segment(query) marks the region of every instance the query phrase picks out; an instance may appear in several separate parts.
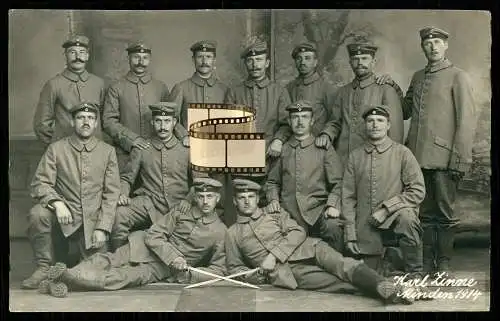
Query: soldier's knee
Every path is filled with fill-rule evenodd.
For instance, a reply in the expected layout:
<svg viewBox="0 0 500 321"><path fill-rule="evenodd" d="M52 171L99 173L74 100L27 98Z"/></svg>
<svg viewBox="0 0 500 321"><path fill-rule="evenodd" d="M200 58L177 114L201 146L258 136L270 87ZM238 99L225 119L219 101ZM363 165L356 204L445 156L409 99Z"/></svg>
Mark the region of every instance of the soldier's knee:
<svg viewBox="0 0 500 321"><path fill-rule="evenodd" d="M44 207L39 204L37 204L30 210L29 215L29 225L35 227L50 227L52 224L54 213L48 209Z"/></svg>
<svg viewBox="0 0 500 321"><path fill-rule="evenodd" d="M407 229L413 229L419 226L420 226L420 222L418 218L417 214L415 210L410 208L403 208L396 212L398 216L397 220L397 224L402 228Z"/></svg>
<svg viewBox="0 0 500 321"><path fill-rule="evenodd" d="M116 212L114 223L114 227L117 228L121 226L127 225L127 222L130 221L130 210L129 206L118 206Z"/></svg>

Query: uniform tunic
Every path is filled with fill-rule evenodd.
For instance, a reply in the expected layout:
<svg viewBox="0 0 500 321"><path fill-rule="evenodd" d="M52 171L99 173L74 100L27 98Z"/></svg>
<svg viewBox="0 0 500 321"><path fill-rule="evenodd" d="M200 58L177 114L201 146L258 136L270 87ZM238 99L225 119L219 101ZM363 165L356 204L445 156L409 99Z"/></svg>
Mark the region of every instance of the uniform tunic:
<svg viewBox="0 0 500 321"><path fill-rule="evenodd" d="M195 72L192 77L179 83L174 86L169 96L169 101L177 103L180 108L180 122L182 126L188 130L188 111L190 103L216 103L220 104L224 103L224 98L228 87L220 81L213 73L211 77L204 79L202 78Z"/></svg>
<svg viewBox="0 0 500 321"><path fill-rule="evenodd" d="M326 123L331 117L333 111L335 90L334 87L325 79L316 72L310 76L306 77L299 76L288 84L287 88L292 102L303 100L309 101L313 104L314 122L315 120L312 130L312 134L317 137L324 128Z"/></svg>
<svg viewBox="0 0 500 321"><path fill-rule="evenodd" d="M389 131L389 136L395 141L399 143L403 143L404 133L403 110L402 112L401 100L395 88L387 84L379 85L375 84L375 76L373 74L362 80L354 79L351 83L344 86L337 92L333 108L332 118L325 126L323 133L328 135L331 139L335 138L335 142L336 150L344 163L346 162L350 152L363 144L366 138L364 121L362 117L362 114L366 105L382 104L388 106L391 119L391 127Z"/></svg>
<svg viewBox="0 0 500 321"><path fill-rule="evenodd" d="M104 101L105 89L104 81L100 78L86 71L80 74L74 73L66 68L64 71L46 82L41 92L33 123L35 133L39 140L47 144L54 142L64 137L72 135L74 130L71 124L72 117L69 111L73 107L83 101L98 103L101 107ZM99 125L95 133L96 137L102 137L100 114L98 120Z"/></svg>
<svg viewBox="0 0 500 321"><path fill-rule="evenodd" d="M31 194L44 208L54 201L63 201L69 209L73 217L73 224L61 225L62 231L66 237L72 234L83 224L86 250L92 245L92 234L95 229L110 232L114 221L116 208L120 190L119 176L116 155L113 147L93 137L85 145L73 134L49 145L39 164L31 184Z"/></svg>
<svg viewBox="0 0 500 321"><path fill-rule="evenodd" d="M287 123L288 117L288 113L285 108L291 103L290 97L287 90L277 83L270 81L267 77L259 82L250 79L235 87L228 90L226 98L226 103L235 104L240 104L256 108L256 128L257 132L264 132L264 137L266 141L266 148L274 139L278 139L284 142L291 136L291 131Z"/></svg>
<svg viewBox="0 0 500 321"><path fill-rule="evenodd" d="M342 214L346 221L344 226L345 236L345 241L357 241L361 254L367 254L374 255L382 253L383 245L380 231L369 223L369 217L377 210L384 207L389 211L390 215L379 228L389 228L397 217L397 212L404 208L413 208L418 214L418 208L425 195L425 187L422 173L416 159L408 148L387 138L377 146L367 142L362 146L354 150L350 155L344 173L342 195Z"/></svg>

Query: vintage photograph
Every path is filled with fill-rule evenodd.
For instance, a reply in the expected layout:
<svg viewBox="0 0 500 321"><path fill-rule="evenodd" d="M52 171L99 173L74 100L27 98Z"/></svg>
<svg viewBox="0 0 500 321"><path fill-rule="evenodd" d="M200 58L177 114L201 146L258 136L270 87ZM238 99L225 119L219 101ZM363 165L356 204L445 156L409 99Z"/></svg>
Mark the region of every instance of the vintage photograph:
<svg viewBox="0 0 500 321"><path fill-rule="evenodd" d="M429 10L269 9L156 11L15 9L9 11L9 234L10 244L9 311L14 312L295 312L490 311L491 45L491 15L489 11Z"/></svg>

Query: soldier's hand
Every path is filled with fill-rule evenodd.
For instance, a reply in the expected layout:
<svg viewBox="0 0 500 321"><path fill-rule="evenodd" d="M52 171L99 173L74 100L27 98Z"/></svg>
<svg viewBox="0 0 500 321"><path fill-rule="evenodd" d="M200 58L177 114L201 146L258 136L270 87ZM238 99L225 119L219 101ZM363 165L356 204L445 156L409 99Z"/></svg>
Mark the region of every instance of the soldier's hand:
<svg viewBox="0 0 500 321"><path fill-rule="evenodd" d="M185 136L182 140L182 142L183 146L187 147L191 146L189 144L189 136Z"/></svg>
<svg viewBox="0 0 500 321"><path fill-rule="evenodd" d="M55 209L56 216L59 223L59 224L63 225L70 224L74 221L73 220L71 212L63 201L57 201L52 203L52 205Z"/></svg>
<svg viewBox="0 0 500 321"><path fill-rule="evenodd" d="M183 257L177 257L176 260L175 258L171 264L171 265L175 270L180 271L184 271L188 270L188 265L186 261Z"/></svg>
<svg viewBox="0 0 500 321"><path fill-rule="evenodd" d="M370 223L376 227L380 226L386 219L389 214L389 212L384 208L382 208L377 210L371 215L370 219Z"/></svg>
<svg viewBox="0 0 500 321"><path fill-rule="evenodd" d="M182 214L186 214L191 208L191 203L189 201L185 200L181 200L178 207L179 210Z"/></svg>
<svg viewBox="0 0 500 321"><path fill-rule="evenodd" d="M280 204L278 200L272 200L267 206L267 211L270 213L276 213L280 212Z"/></svg>
<svg viewBox="0 0 500 321"><path fill-rule="evenodd" d="M356 241L349 241L346 246L349 251L353 254L357 255L361 253L360 252L358 245Z"/></svg>
<svg viewBox="0 0 500 321"><path fill-rule="evenodd" d="M150 147L150 143L148 141L141 137L139 137L133 141L133 147L136 147L142 150L146 149Z"/></svg>
<svg viewBox="0 0 500 321"><path fill-rule="evenodd" d="M270 145L267 151L267 154L272 157L277 157L281 155L282 148L283 144L281 140L277 139L274 139Z"/></svg>
<svg viewBox="0 0 500 321"><path fill-rule="evenodd" d="M330 139L328 135L324 134L322 134L315 138L315 145L320 148L328 149L330 143Z"/></svg>
<svg viewBox="0 0 500 321"><path fill-rule="evenodd" d="M274 269L276 265L276 257L271 253L270 252L263 262L260 267L262 271L263 274L266 274L274 270Z"/></svg>
<svg viewBox="0 0 500 321"><path fill-rule="evenodd" d="M100 230L94 230L92 237L92 247L96 249L98 249L105 245L105 244L107 240L107 236L105 232Z"/></svg>
<svg viewBox="0 0 500 321"><path fill-rule="evenodd" d="M377 85L389 84L393 82L393 80L389 74L384 74L382 75L378 75L375 77L375 81Z"/></svg>
<svg viewBox="0 0 500 321"><path fill-rule="evenodd" d="M338 218L340 215L340 211L337 209L331 206L328 206L325 211L324 213L326 218Z"/></svg>
<svg viewBox="0 0 500 321"><path fill-rule="evenodd" d="M129 205L130 201L130 199L127 195L123 194L122 193L119 197L118 204L120 206L124 206Z"/></svg>

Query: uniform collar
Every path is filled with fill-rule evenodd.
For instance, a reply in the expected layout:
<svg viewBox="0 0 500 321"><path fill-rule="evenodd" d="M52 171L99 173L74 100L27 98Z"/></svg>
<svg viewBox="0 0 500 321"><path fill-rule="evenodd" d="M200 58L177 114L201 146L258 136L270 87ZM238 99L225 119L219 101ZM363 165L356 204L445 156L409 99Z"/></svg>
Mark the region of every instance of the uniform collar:
<svg viewBox="0 0 500 321"><path fill-rule="evenodd" d="M366 87L375 83L375 76L372 72L370 75L362 79L355 78L352 82L353 89L354 88L360 87L361 89L366 88Z"/></svg>
<svg viewBox="0 0 500 321"><path fill-rule="evenodd" d="M192 216L197 220L199 220L201 218L202 223L206 225L214 222L218 217L217 213L215 210L211 213L207 215L205 215L195 206L193 206L191 212Z"/></svg>
<svg viewBox="0 0 500 321"><path fill-rule="evenodd" d="M238 215L237 218L237 223L242 224L244 224L250 222L251 218L254 221L261 217L263 213L262 209L258 208L251 216Z"/></svg>
<svg viewBox="0 0 500 321"><path fill-rule="evenodd" d="M165 148L170 149L174 147L179 141L173 134L171 138L171 139L166 142L164 142L159 139L155 137L151 138L151 142L154 147L158 150L160 150L164 147L167 147Z"/></svg>
<svg viewBox="0 0 500 321"><path fill-rule="evenodd" d="M145 84L151 81L152 77L151 73L147 72L146 74L141 77L138 76L131 71L129 71L126 76L126 79L133 83L137 84L139 81L144 84Z"/></svg>
<svg viewBox="0 0 500 321"><path fill-rule="evenodd" d="M382 142L376 145L373 144L367 141L366 143L365 141L365 149L367 153L373 153L371 152L375 149L379 152L377 153L382 153L389 149L392 146L393 142L388 136L382 141Z"/></svg>
<svg viewBox="0 0 500 321"><path fill-rule="evenodd" d="M270 83L270 81L268 77L266 76L264 79L259 82L256 81L252 79L246 79L244 83L246 86L251 88L255 86L259 87L261 89L267 87Z"/></svg>
<svg viewBox="0 0 500 321"><path fill-rule="evenodd" d="M62 73L63 76L69 80L74 81L72 82L77 82L80 80L84 82L86 82L89 78L89 74L87 70L85 70L81 73L79 74L72 71L66 68Z"/></svg>
<svg viewBox="0 0 500 321"><path fill-rule="evenodd" d="M296 148L300 145L303 148L310 146L314 141L314 136L310 135L312 136L310 136L304 140L301 141L296 138L292 136L289 141L289 144L292 146L290 147Z"/></svg>
<svg viewBox="0 0 500 321"><path fill-rule="evenodd" d="M202 87L206 84L211 87L214 86L217 80L213 72L209 78L202 78L196 71L191 78L191 81L197 85L201 87Z"/></svg>
<svg viewBox="0 0 500 321"><path fill-rule="evenodd" d="M446 58L445 59L439 62L434 65L430 65L428 64L425 68L425 73L433 73L450 67L454 65Z"/></svg>
<svg viewBox="0 0 500 321"><path fill-rule="evenodd" d="M314 73L306 77L299 76L298 79L299 80L297 83L298 85L302 84L307 86L308 85L319 80L321 78L318 72L314 72Z"/></svg>
<svg viewBox="0 0 500 321"><path fill-rule="evenodd" d="M80 152L85 148L87 152L91 151L95 148L97 144L97 140L95 137L91 137L88 142L84 144L83 141L74 134L69 137L69 141L72 146L78 151Z"/></svg>

